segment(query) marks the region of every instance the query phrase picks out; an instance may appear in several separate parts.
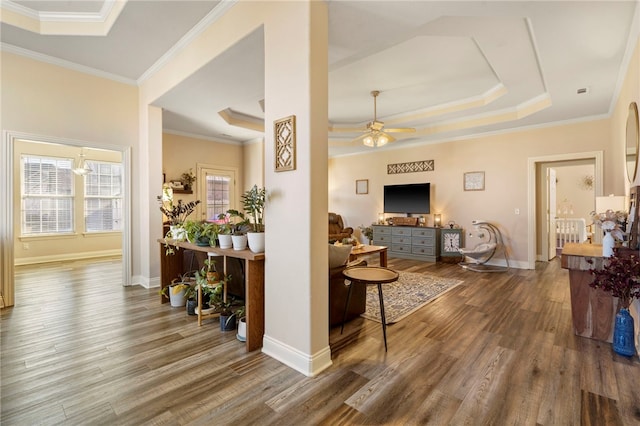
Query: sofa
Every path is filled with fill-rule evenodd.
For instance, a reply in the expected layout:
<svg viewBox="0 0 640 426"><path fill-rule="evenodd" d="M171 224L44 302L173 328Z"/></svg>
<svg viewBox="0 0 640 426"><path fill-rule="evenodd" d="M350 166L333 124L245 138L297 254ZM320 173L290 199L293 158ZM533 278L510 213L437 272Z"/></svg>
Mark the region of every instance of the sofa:
<svg viewBox="0 0 640 426"><path fill-rule="evenodd" d="M353 232L353 228L349 227L345 227L341 216L335 213L329 213L329 243L332 243L336 241L340 241L346 238L351 238Z"/></svg>
<svg viewBox="0 0 640 426"><path fill-rule="evenodd" d="M341 324L343 319L343 315L349 289L342 272L345 268L357 266L367 266L365 259L357 259L351 262L348 261L350 250L350 246L346 246L336 247L329 244L329 326L333 327ZM348 321L357 317L366 311L366 286L362 285L357 285L352 289L351 297L345 320Z"/></svg>

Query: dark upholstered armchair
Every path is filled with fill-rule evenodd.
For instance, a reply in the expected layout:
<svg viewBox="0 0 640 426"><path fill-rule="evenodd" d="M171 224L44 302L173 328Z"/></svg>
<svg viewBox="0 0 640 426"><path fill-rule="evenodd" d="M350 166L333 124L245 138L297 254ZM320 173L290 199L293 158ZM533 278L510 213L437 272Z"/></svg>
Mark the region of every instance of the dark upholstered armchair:
<svg viewBox="0 0 640 426"><path fill-rule="evenodd" d="M366 260L359 259L348 264L329 269L329 322L330 328L342 324L344 308L346 303L349 287L345 283L345 279L342 272L345 268L355 266L367 266ZM346 321L356 318L366 310L366 285L357 285L352 289L351 297L346 317Z"/></svg>
<svg viewBox="0 0 640 426"><path fill-rule="evenodd" d="M340 215L333 213L329 213L329 242L332 243L336 241L340 241L345 238L351 238L353 232L353 228L349 227L345 228L342 218Z"/></svg>

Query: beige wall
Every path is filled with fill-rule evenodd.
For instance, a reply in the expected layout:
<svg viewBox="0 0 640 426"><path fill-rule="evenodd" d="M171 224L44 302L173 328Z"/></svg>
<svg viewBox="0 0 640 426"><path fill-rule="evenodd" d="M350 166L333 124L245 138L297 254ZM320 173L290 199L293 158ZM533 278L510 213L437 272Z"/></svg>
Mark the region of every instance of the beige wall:
<svg viewBox="0 0 640 426"><path fill-rule="evenodd" d="M74 71L2 51L2 129L78 140L96 144L105 144L128 147L136 144L138 128L137 111L137 101L138 91L136 87Z"/></svg>
<svg viewBox="0 0 640 426"><path fill-rule="evenodd" d="M611 130L612 150L610 154L616 161L615 166L617 170L624 171L626 166L625 161L626 124L628 113L629 104L632 102L640 103L640 39L636 42L634 53L630 61L626 75L611 119L612 123ZM616 195L629 194L628 187L640 185L640 173L636 173L636 178L635 183L631 184L627 179L626 174L615 174L615 185L608 187L605 184L605 194L615 193ZM639 9L636 14L640 14Z"/></svg>
<svg viewBox="0 0 640 426"><path fill-rule="evenodd" d="M34 140L53 140L69 146L54 151L61 154L78 155L75 146L114 149L119 159L122 151L137 143L137 88L132 86L92 76L2 51L2 71L1 75L2 97L1 121L3 130L16 134L25 135ZM19 186L15 186L13 193L13 232L12 247L3 247L3 251L15 250L15 263L27 263L36 261L59 260L80 255L89 256L119 252L122 244L120 235L106 234L87 236L79 234L74 237L65 238L63 245L60 240L45 238L31 239L28 244L29 249L25 250L20 238ZM46 150L45 145L21 147L14 143L14 171L19 174L19 155L23 150L36 153ZM86 154L97 155L97 151L87 149ZM14 184L19 185L19 181L14 174ZM10 139L4 139L3 144L10 143Z"/></svg>
<svg viewBox="0 0 640 426"><path fill-rule="evenodd" d="M19 265L71 259L96 257L108 255L120 255L122 250L122 232L83 233L84 178L74 176L75 190L75 200L74 219L75 231L71 234L63 236L21 236L21 215L20 160L22 154L30 154L66 158L77 158L81 148L71 146L36 143L19 140L14 145L14 187L13 202L15 264ZM87 160L94 160L114 162L121 162L120 152L85 149L84 153Z"/></svg>
<svg viewBox="0 0 640 426"><path fill-rule="evenodd" d="M195 137L184 136L168 133L163 133L162 152L163 150L162 169L167 181L180 180L181 174L191 169L196 174L198 164L205 164L209 166L217 166L223 168L231 168L239 171L237 178L235 199L238 200L243 188L244 179L242 174L244 157L244 150L243 145L219 142ZM196 180L193 194L176 194L176 197L186 202L194 201L199 198L200 182ZM193 220L201 219L201 210L199 209L189 218ZM159 182L157 193L161 194L162 182ZM241 207L237 204L236 208Z"/></svg>
<svg viewBox="0 0 640 426"><path fill-rule="evenodd" d="M356 227L361 224L369 224L377 219L377 213L382 211L383 201L382 187L386 184L428 182L432 184L432 213L428 218L428 224L433 225L432 214L441 212L443 223L453 220L467 230L471 230L471 220L484 219L497 224L503 233L514 264L525 268L527 261L527 208L529 201L527 197L527 158L547 155L595 151L607 149L609 129L608 119L589 122L514 132L504 134L436 144L403 148L400 141L393 150L380 150L358 156L351 156L331 159L329 163L329 209L343 215L348 226ZM392 175L386 175L386 164L409 162L418 160L435 160L435 171ZM485 171L485 191L463 191L463 173L471 171ZM369 195L355 195L355 179L369 179ZM612 169L615 165L613 159L605 158L605 169ZM520 214L515 214L515 209L519 209Z"/></svg>
<svg viewBox="0 0 640 426"><path fill-rule="evenodd" d="M264 139L259 139L245 145L243 150L244 156L243 170L244 186L243 192L250 189L254 184L264 188Z"/></svg>

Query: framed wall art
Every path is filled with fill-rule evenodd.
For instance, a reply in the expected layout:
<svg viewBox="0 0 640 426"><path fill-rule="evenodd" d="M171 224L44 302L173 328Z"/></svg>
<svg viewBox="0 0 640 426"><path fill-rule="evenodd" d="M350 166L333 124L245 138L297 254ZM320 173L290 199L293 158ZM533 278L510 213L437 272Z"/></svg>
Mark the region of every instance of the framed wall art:
<svg viewBox="0 0 640 426"><path fill-rule="evenodd" d="M274 121L274 135L275 157L275 172L295 170L296 166L296 130L295 115L290 116Z"/></svg>
<svg viewBox="0 0 640 426"><path fill-rule="evenodd" d="M475 172L468 172L464 173L464 191L481 191L485 190L485 171L477 171Z"/></svg>
<svg viewBox="0 0 640 426"><path fill-rule="evenodd" d="M362 180L356 180L356 194L368 194L368 179L364 179Z"/></svg>

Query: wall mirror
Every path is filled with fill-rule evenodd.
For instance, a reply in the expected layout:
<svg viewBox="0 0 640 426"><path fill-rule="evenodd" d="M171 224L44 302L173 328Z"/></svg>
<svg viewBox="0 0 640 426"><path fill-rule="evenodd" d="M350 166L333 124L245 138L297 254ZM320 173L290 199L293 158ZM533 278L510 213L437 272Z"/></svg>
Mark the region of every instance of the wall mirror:
<svg viewBox="0 0 640 426"><path fill-rule="evenodd" d="M629 106L628 116L626 126L626 135L625 158L628 179L632 183L635 181L637 168L638 167L639 135L638 108L636 102L632 102Z"/></svg>

